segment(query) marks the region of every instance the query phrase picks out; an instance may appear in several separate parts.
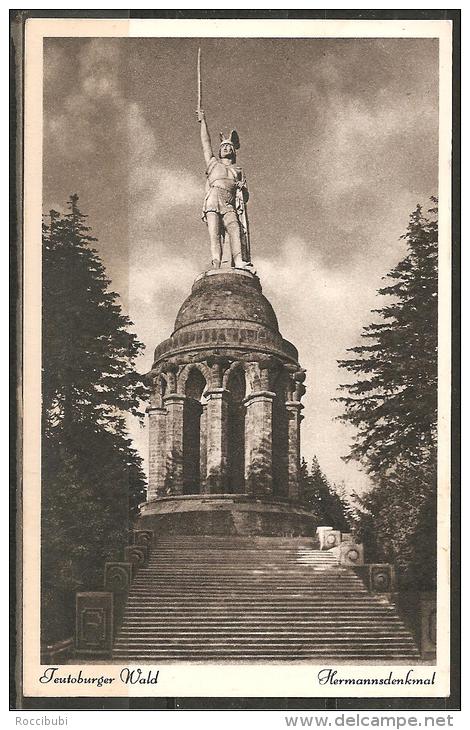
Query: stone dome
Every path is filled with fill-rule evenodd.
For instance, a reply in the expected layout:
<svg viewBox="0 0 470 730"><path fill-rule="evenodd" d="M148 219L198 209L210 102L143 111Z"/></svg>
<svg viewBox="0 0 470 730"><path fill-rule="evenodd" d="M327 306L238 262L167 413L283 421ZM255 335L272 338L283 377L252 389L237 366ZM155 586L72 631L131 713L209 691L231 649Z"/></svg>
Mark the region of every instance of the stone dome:
<svg viewBox="0 0 470 730"><path fill-rule="evenodd" d="M207 271L195 281L191 293L182 305L176 318L174 333L178 332L181 328L204 322L219 320L235 320L240 323L251 322L268 328L274 332L279 333L277 318L272 306L268 300L263 294L259 278L250 273L235 269Z"/></svg>
<svg viewBox="0 0 470 730"><path fill-rule="evenodd" d="M271 304L263 294L259 278L250 272L233 268L206 271L194 281L191 293L181 306L176 318L174 331L170 337L159 344L155 350L153 368L164 360L171 361L176 357L180 363L182 357L200 357L211 351L236 359L241 353L256 352L262 355L274 355L285 361L298 362L297 349L280 334L276 315Z"/></svg>

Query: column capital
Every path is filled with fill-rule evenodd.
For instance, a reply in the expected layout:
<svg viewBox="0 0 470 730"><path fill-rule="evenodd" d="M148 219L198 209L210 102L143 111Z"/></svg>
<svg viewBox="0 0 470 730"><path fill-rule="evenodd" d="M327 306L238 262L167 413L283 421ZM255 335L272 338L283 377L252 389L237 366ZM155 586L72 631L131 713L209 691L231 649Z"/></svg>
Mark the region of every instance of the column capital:
<svg viewBox="0 0 470 730"><path fill-rule="evenodd" d="M286 401L285 404L286 408L290 410L296 410L299 412L304 409L304 405L299 401Z"/></svg>
<svg viewBox="0 0 470 730"><path fill-rule="evenodd" d="M204 396L211 400L220 399L225 397L229 395L229 391L224 388L220 387L218 388L213 388L209 390L205 391Z"/></svg>
<svg viewBox="0 0 470 730"><path fill-rule="evenodd" d="M266 390L257 391L250 394L243 399L242 403L247 406L251 404L252 402L267 401L271 402L276 396L274 392Z"/></svg>
<svg viewBox="0 0 470 730"><path fill-rule="evenodd" d="M158 406L150 405L146 407L146 413L148 414L157 413L166 414L166 408Z"/></svg>
<svg viewBox="0 0 470 730"><path fill-rule="evenodd" d="M184 403L186 399L185 395L175 393L171 393L163 398L165 405L169 404Z"/></svg>

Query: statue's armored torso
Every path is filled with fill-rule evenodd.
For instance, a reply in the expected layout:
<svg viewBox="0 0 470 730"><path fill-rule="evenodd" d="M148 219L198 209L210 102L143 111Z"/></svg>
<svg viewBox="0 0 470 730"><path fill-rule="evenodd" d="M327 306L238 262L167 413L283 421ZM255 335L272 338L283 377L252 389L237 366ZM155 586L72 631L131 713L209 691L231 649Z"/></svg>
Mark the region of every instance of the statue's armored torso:
<svg viewBox="0 0 470 730"><path fill-rule="evenodd" d="M221 162L214 157L210 161L206 171L207 178L206 189L206 194L203 207L203 214L213 211L223 215L236 209L236 198L237 184L243 181L243 171L241 167L233 164L228 165Z"/></svg>
<svg viewBox="0 0 470 730"><path fill-rule="evenodd" d="M216 184L227 189L235 189L237 182L241 182L243 178L243 172L241 167L234 164L225 164L213 157L209 163L206 173L209 186Z"/></svg>

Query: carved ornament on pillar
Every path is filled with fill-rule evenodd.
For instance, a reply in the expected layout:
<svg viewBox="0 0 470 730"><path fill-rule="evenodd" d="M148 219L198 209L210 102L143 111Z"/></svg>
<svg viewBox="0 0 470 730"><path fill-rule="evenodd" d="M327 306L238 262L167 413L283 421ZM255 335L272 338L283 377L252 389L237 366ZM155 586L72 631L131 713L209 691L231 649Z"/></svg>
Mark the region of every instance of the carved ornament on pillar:
<svg viewBox="0 0 470 730"><path fill-rule="evenodd" d="M109 655L112 650L113 640L113 593L106 591L97 591L93 592L82 592L76 593L76 611L75 644L78 653L96 655Z"/></svg>
<svg viewBox="0 0 470 730"><path fill-rule="evenodd" d="M257 362L259 389L261 391L270 391L272 374L279 368L279 364L272 356L261 356Z"/></svg>
<svg viewBox="0 0 470 730"><path fill-rule="evenodd" d="M306 370L302 368L296 371L293 375L293 379L295 384L295 388L293 396L293 400L300 402L302 398L306 391L304 383L306 376Z"/></svg>
<svg viewBox="0 0 470 730"><path fill-rule="evenodd" d="M165 363L162 367L162 371L167 375L168 394L177 393L177 379L178 365L174 363Z"/></svg>
<svg viewBox="0 0 470 730"><path fill-rule="evenodd" d="M226 357L218 356L209 356L206 361L208 366L211 370L211 382L208 384L211 390L214 390L222 388L223 382L223 374L230 361Z"/></svg>

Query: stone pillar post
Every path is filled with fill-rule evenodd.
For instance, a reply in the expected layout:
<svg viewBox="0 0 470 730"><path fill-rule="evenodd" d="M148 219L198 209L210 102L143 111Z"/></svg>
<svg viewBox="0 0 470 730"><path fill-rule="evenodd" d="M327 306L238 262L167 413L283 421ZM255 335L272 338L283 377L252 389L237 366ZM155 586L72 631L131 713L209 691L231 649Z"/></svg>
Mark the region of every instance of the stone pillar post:
<svg viewBox="0 0 470 730"><path fill-rule="evenodd" d="M167 411L166 422L166 463L165 492L170 495L181 495L183 492L183 421L185 396L173 393L164 398L164 403Z"/></svg>
<svg viewBox="0 0 470 730"><path fill-rule="evenodd" d="M200 423L200 489L201 493L205 493L206 489L207 471L207 403L202 404L202 411Z"/></svg>
<svg viewBox="0 0 470 730"><path fill-rule="evenodd" d="M149 422L149 481L148 486L147 501L160 497L165 496L166 455L166 416L167 412L165 408L154 406L149 406L147 410Z"/></svg>
<svg viewBox="0 0 470 730"><path fill-rule="evenodd" d="M226 491L227 479L228 444L228 391L223 388L216 388L205 393L208 399L205 416L206 420L206 438L207 442L206 457L206 481L204 489L204 493L222 493Z"/></svg>
<svg viewBox="0 0 470 730"><path fill-rule="evenodd" d="M268 390L255 392L249 395L243 402L246 407L245 434L245 481L247 492L258 497L272 496L273 490L272 457L272 416L274 393Z"/></svg>
<svg viewBox="0 0 470 730"><path fill-rule="evenodd" d="M289 499L296 500L300 499L300 486L299 482L300 464L300 425L302 418L301 412L303 405L297 401L288 401L285 403L288 420L288 451L287 455L288 463L288 495Z"/></svg>

